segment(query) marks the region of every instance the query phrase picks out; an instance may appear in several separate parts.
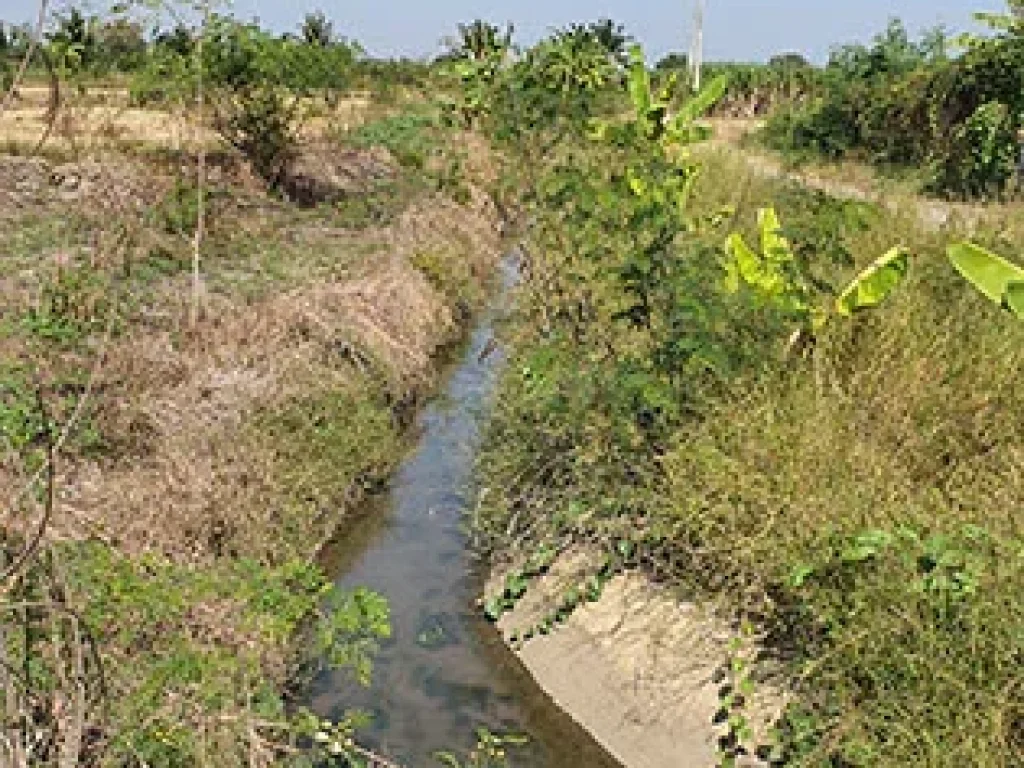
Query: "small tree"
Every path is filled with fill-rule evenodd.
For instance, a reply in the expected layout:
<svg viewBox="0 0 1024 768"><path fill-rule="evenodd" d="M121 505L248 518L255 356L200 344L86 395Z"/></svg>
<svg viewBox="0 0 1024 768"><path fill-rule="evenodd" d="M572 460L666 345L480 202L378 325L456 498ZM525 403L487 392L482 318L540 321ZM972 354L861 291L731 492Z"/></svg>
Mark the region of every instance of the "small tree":
<svg viewBox="0 0 1024 768"><path fill-rule="evenodd" d="M458 36L453 46L455 58L463 58L475 61L484 61L505 53L511 49L511 43L514 29L511 24L506 25L504 32L495 25L478 19L468 24L459 24L458 29Z"/></svg>
<svg viewBox="0 0 1024 768"><path fill-rule="evenodd" d="M624 31L624 26L609 19L605 18L588 24L574 24L568 30L569 34L592 40L601 48L615 61L623 65L628 62L628 46L634 39Z"/></svg>
<svg viewBox="0 0 1024 768"><path fill-rule="evenodd" d="M285 179L296 150L299 134L312 109L310 97L316 93L341 91L349 82L358 50L355 46L336 42L328 46L273 35L254 24L244 24L228 17L211 15L203 43L201 58L201 76L214 128L226 142L238 150L250 161L255 172L273 187L279 187ZM195 79L192 59L179 53L181 49L194 49L191 42L187 45L175 35L151 54L147 67L138 75L134 88L136 98L154 93L165 98L194 98Z"/></svg>
<svg viewBox="0 0 1024 768"><path fill-rule="evenodd" d="M306 15L301 26L301 36L306 44L323 47L330 47L335 41L333 25L320 10Z"/></svg>
<svg viewBox="0 0 1024 768"><path fill-rule="evenodd" d="M803 54L795 52L787 52L770 57L768 64L769 67L780 69L802 69L810 66L810 63Z"/></svg>
<svg viewBox="0 0 1024 768"><path fill-rule="evenodd" d="M159 31L154 38L154 48L168 51L181 57L188 57L192 55L194 48L194 40L191 31L182 24L177 24L174 28L168 31Z"/></svg>
<svg viewBox="0 0 1024 768"><path fill-rule="evenodd" d="M87 19L77 8L72 7L68 15L59 18L57 29L46 35L48 52L58 70L66 76L81 73L97 62L98 49L96 33L96 19Z"/></svg>
<svg viewBox="0 0 1024 768"><path fill-rule="evenodd" d="M133 70L142 63L146 50L146 45L141 25L123 18L108 21L100 26L96 32L98 53L97 57L104 65L123 71Z"/></svg>

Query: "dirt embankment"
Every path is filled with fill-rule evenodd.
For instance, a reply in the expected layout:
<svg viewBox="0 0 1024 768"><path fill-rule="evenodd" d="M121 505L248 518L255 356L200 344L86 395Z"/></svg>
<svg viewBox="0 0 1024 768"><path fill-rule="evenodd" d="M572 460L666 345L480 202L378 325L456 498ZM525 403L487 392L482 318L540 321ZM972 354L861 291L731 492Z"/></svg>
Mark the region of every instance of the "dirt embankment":
<svg viewBox="0 0 1024 768"><path fill-rule="evenodd" d="M218 214L237 228L256 227L274 242L277 273L255 299L246 288L247 277L267 281L257 258L221 265L216 254L200 261L206 284L204 317L192 327L188 323L191 283L187 272L133 288L131 319L108 344L89 408L105 442L118 450L64 460L58 483L62 489L50 529L56 537L98 537L128 552L152 551L187 560L204 560L225 552L273 562L311 552L334 528L342 511L374 477L382 477L398 454L380 448L432 384L436 354L462 333L465 307L416 266L418 255L429 251L442 266L466 267L481 288L488 280L500 252L499 222L485 195L477 190L467 206L434 196L413 200L391 225L352 231L323 220L304 221L267 199L249 214L238 209ZM49 164L44 161L6 158L0 174L13 180L2 201L13 227L22 215L51 216L60 205L111 207L115 197L146 207L153 189L170 188L168 178L145 178L128 162L112 172L110 163ZM277 443L298 437L284 432L268 435L274 415L304 407L316 419L317 400L342 392L375 425L372 431L353 413L350 428L367 430L364 441L355 437L336 470L351 488L340 498L296 499L291 458ZM332 178L380 168L358 152L322 171ZM38 299L39 263L7 277L24 285L27 302ZM391 411L392 423L376 424L380 410ZM4 477L4 494L18 484L15 475ZM85 257L71 248L65 258L75 262ZM223 246L214 236L210 251Z"/></svg>
<svg viewBox="0 0 1024 768"><path fill-rule="evenodd" d="M564 594L580 583L595 557L579 553L562 556L498 622L498 629L543 690L627 768L710 768L718 764L718 745L726 730L719 717L729 680L726 670L730 642L737 632L724 621L654 585L640 572L619 573L608 582L598 600L580 606L560 625L524 641L508 642L556 611ZM743 709L756 739L763 740L785 697L769 683L761 681ZM502 591L498 571L487 584L487 595ZM759 766L764 764L751 755L739 757L735 765Z"/></svg>

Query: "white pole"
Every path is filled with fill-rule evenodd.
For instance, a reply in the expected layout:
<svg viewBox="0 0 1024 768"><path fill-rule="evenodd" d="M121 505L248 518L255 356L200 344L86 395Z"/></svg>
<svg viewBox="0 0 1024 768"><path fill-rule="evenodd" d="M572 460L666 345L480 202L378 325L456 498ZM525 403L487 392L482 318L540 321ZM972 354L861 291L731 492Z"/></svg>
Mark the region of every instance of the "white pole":
<svg viewBox="0 0 1024 768"><path fill-rule="evenodd" d="M690 55L691 78L694 91L699 91L701 83L701 74L703 59L703 31L705 4L706 0L696 0L694 11L693 31Z"/></svg>

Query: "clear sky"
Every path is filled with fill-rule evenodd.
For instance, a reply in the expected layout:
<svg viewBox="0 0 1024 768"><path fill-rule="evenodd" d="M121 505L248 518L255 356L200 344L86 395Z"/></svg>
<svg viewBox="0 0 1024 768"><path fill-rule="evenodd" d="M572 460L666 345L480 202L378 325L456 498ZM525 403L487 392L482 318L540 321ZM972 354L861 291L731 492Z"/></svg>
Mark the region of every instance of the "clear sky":
<svg viewBox="0 0 1024 768"><path fill-rule="evenodd" d="M499 24L511 20L517 28L517 41L530 43L555 26L607 16L621 23L644 44L653 59L671 50L686 51L694 0L388 0L232 0L233 14L246 18L258 16L263 23L279 31L296 28L304 13L318 8L334 20L336 31L360 41L373 55L402 55L417 57L437 53L441 38L453 32L457 24L480 17ZM941 24L956 32L970 27L971 11L1006 7L1002 0L707 0L706 43L707 58L758 61L782 51L799 51L819 62L824 60L831 44L866 40L884 27L890 17L899 15L913 32ZM37 0L0 0L0 18L20 22L32 18Z"/></svg>

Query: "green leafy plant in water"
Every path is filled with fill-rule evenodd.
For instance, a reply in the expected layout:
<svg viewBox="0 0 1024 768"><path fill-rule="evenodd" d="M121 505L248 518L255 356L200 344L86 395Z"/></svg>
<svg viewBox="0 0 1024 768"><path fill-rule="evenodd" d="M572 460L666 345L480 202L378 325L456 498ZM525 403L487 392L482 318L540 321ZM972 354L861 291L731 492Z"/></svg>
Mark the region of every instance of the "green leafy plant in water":
<svg viewBox="0 0 1024 768"><path fill-rule="evenodd" d="M508 768L509 764L508 749L522 746L528 743L528 738L524 736L515 734L496 734L485 728L478 728L477 733L477 741L476 745L465 758L461 758L454 752L445 750L436 752L434 756L441 765L451 768Z"/></svg>
<svg viewBox="0 0 1024 768"><path fill-rule="evenodd" d="M390 618L388 604L385 598L367 589L360 587L350 591L331 590L329 594L327 610L322 613L317 632L318 649L332 667L346 667L351 669L360 683L365 686L369 685L373 664L373 658L379 647L379 642L391 636Z"/></svg>
<svg viewBox="0 0 1024 768"><path fill-rule="evenodd" d="M361 711L349 712L338 722L322 719L308 710L302 710L292 718L292 727L295 735L308 739L311 746L300 765L319 765L362 766L372 764L368 762L369 753L359 746L357 739L357 732L371 723L370 717Z"/></svg>

